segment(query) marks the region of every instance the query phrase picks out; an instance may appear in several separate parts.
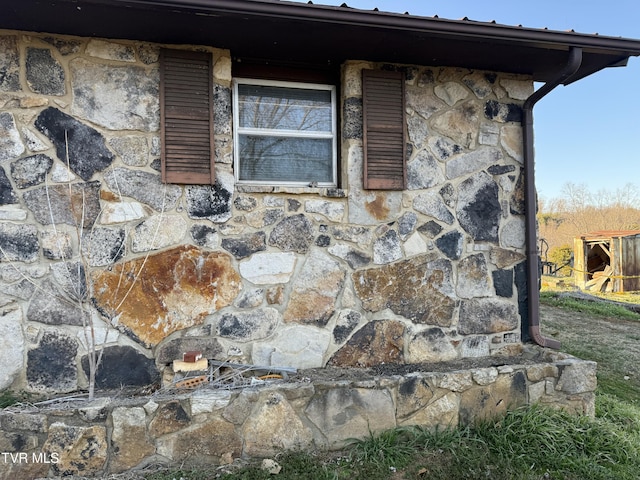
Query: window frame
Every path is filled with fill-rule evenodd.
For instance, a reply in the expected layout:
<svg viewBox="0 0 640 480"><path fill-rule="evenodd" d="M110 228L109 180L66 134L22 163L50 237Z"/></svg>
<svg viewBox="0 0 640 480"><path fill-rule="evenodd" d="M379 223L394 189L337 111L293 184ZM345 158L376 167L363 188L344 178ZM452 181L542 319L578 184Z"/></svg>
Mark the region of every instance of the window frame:
<svg viewBox="0 0 640 480"><path fill-rule="evenodd" d="M234 176L236 185L284 187L308 187L335 188L338 184L338 148L337 87L331 84L302 82L254 78L238 77L233 79L233 120ZM270 180L240 180L240 137L242 135L258 135L268 137L280 137L318 139L331 139L332 146L331 150L332 154L331 164L332 172L332 181L328 182L300 181L283 181L277 182ZM240 110L238 89L239 85L275 86L284 88L329 91L331 95L331 132L308 132L297 130L290 130L240 127Z"/></svg>

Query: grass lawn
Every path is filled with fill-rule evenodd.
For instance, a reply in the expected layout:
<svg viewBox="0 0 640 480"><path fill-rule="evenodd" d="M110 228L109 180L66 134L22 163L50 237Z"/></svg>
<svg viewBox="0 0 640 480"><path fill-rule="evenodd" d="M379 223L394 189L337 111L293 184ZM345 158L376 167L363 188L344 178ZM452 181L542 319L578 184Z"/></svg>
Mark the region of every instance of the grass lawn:
<svg viewBox="0 0 640 480"><path fill-rule="evenodd" d="M254 480L275 478L296 480L385 479L475 480L479 479L524 480L558 479L571 480L638 480L640 473L640 408L604 394L598 397L596 419L572 415L535 406L512 411L498 421L488 422L469 427L439 431L431 431L419 428L394 429L353 444L350 448L337 454L321 453L286 452L275 458L282 468L279 474L273 475L261 469L259 464L246 466L232 473L224 473L219 470L185 470L159 473L148 476L148 480L168 480L172 479L199 480L219 478L230 480Z"/></svg>

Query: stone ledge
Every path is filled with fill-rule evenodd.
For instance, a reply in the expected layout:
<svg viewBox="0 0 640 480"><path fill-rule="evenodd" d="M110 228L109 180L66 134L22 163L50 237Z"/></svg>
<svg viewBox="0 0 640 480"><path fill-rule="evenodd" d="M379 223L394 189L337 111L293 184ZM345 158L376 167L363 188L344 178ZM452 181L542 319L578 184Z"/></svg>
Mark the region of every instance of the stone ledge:
<svg viewBox="0 0 640 480"><path fill-rule="evenodd" d="M240 193L271 193L275 194L279 193L286 194L297 194L301 195L306 194L314 194L322 197L335 198L348 198L348 190L332 187L328 188L324 187L292 187L280 186L258 185L250 185L236 184L235 187L236 191Z"/></svg>
<svg viewBox="0 0 640 480"><path fill-rule="evenodd" d="M11 463L11 457L0 458L0 480L33 478L34 471L43 476L68 475L101 476L142 467L150 462L189 465L226 463L235 458L271 456L282 450L296 448L339 449L349 440L399 426L419 425L434 428L460 425L503 414L510 408L536 403L578 414L595 415L596 363L529 346L519 357L479 359L466 362L448 362L429 366L387 365L366 369L335 368L304 370L283 382L232 390L204 388L173 394L161 391L153 395L121 398L100 398L92 403L53 404L45 408L6 409L0 413L0 444L3 452L25 455L42 463Z"/></svg>

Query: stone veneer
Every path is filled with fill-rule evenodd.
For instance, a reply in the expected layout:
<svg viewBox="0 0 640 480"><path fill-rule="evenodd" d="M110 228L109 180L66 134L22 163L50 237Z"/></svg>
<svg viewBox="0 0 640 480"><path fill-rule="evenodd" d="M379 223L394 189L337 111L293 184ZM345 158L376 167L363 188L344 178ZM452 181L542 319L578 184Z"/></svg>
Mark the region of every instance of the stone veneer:
<svg viewBox="0 0 640 480"><path fill-rule="evenodd" d="M526 315L521 104L534 88L530 78L492 72L350 61L342 65L341 106L341 189L241 187L234 184L232 154L231 52L204 46L214 56L216 181L214 186L164 185L159 177L159 45L0 31L0 360L0 390L9 388L48 393L73 391L87 386L87 324L94 323L96 343L106 349L97 379L99 389L159 382L162 370L186 349L199 349L212 359L232 358L242 363L309 368L330 366L369 367L384 363L415 363L518 354L522 347L521 327ZM367 191L362 188L362 125L361 70L368 69L404 69L407 78L408 184L406 191ZM129 419L146 412L122 412ZM75 427L79 436L89 427Z"/></svg>
<svg viewBox="0 0 640 480"><path fill-rule="evenodd" d="M506 409L536 402L550 407L593 416L596 382L596 364L565 355L530 349L521 358L523 363L471 368L463 370L430 371L416 370L407 374L393 374L374 369L354 376L354 371L337 370L332 380L313 371L305 371L285 382L236 390L202 388L192 392L124 399L100 398L90 403L9 410L0 412L0 451L6 452L0 460L0 480L29 480L40 477L77 475L101 478L110 473L125 472L151 464L193 466L227 464L240 457L262 458L276 455L283 450L301 448L336 449L355 438L365 438L374 433L397 427L417 424L435 428L461 425L504 413ZM12 461L10 453L23 455L24 461Z"/></svg>

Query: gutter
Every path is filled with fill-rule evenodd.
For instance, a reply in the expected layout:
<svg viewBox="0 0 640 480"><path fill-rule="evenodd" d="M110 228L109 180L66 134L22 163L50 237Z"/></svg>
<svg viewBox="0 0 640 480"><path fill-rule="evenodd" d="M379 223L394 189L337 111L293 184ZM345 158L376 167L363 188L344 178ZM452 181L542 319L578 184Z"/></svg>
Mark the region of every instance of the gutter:
<svg viewBox="0 0 640 480"><path fill-rule="evenodd" d="M533 118L533 108L537 102L561 84L566 83L568 79L578 71L582 62L582 47L571 47L566 65L558 72L557 76L545 84L526 99L523 105L523 138L525 178L525 223L527 270L528 318L529 334L535 343L543 347L560 349L560 342L543 336L540 331L539 261L537 246L537 223L536 219L537 207L537 198L535 186L534 145Z"/></svg>

